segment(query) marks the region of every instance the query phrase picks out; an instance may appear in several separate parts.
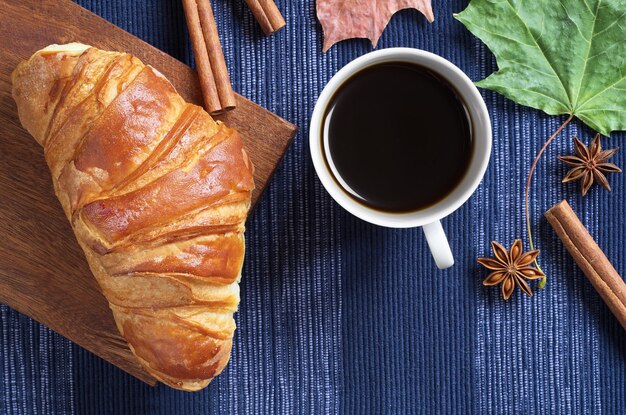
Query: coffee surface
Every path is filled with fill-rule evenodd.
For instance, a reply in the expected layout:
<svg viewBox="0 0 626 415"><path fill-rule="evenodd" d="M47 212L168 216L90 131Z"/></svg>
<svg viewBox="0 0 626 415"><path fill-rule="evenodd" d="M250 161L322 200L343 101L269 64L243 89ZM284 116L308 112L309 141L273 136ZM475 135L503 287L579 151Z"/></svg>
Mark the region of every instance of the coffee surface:
<svg viewBox="0 0 626 415"><path fill-rule="evenodd" d="M435 204L451 193L460 182L468 169L473 149L471 127L464 105L450 84L427 69L413 64L400 62L378 64L364 69L351 77L336 91L328 106L324 117L322 142L328 145L327 163L334 165L340 178L334 177L352 198L374 209L396 213L420 210Z"/></svg>

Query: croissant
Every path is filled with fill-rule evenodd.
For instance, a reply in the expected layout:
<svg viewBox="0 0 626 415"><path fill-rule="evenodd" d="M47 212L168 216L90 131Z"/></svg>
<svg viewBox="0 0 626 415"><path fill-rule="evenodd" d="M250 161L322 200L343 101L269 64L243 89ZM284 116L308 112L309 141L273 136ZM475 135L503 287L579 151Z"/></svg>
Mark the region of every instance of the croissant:
<svg viewBox="0 0 626 415"><path fill-rule="evenodd" d="M47 46L19 64L12 74L12 91L21 123L44 149L45 158L52 175L54 189L92 271L109 303L118 328L145 369L161 382L178 389L193 391L203 388L222 371L229 360L235 326L233 315L239 304L239 285L244 254L244 227L254 186L253 168L237 132L212 118L202 108L185 102L163 75L130 54L100 50L83 44L73 44Z"/></svg>

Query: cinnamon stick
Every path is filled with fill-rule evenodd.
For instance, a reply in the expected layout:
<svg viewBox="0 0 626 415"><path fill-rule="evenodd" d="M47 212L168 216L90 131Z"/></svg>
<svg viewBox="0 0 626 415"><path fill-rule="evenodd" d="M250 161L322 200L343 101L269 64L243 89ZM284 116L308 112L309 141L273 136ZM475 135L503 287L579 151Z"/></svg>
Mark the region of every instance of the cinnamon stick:
<svg viewBox="0 0 626 415"><path fill-rule="evenodd" d="M236 106L236 99L229 78L214 17L209 0L183 0L183 5L200 81L201 88L207 111L212 114L217 114L232 109Z"/></svg>
<svg viewBox="0 0 626 415"><path fill-rule="evenodd" d="M285 21L280 11L273 0L245 0L263 31L266 35L271 35L286 25Z"/></svg>
<svg viewBox="0 0 626 415"><path fill-rule="evenodd" d="M567 249L593 286L603 299L609 308L621 324L626 330L626 284L588 232L565 199L564 200L554 206L545 213L546 218Z"/></svg>

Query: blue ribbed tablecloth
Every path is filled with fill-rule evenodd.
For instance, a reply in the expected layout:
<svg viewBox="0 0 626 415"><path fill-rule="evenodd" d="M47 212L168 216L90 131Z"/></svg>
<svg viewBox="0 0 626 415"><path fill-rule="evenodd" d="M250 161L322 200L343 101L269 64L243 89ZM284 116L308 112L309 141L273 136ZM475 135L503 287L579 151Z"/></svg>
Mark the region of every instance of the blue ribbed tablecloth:
<svg viewBox="0 0 626 415"><path fill-rule="evenodd" d="M492 92L482 91L492 118L494 145L491 162L482 185L466 205L443 221L458 263L451 270L437 271L420 230L393 230L372 226L349 215L331 200L316 177L308 152L308 122L316 97L330 77L348 62L372 49L365 39L342 42L325 54L321 53L322 35L313 0L277 0L288 22L285 30L265 38L242 0L213 0L213 4L234 89L301 127L296 139L247 225L247 252L233 353L229 366L206 390L191 395L162 386L151 388L4 305L0 307L0 414L175 414L226 413L258 414L533 413L626 414L626 334L574 263L542 217L537 233L543 268L550 277L547 288L531 299L516 292L508 303L501 300L498 289L481 286L485 271L476 264L475 257L489 255L492 238L508 245L517 237L526 237L522 212L523 186L530 162L543 142L564 121L515 104ZM613 193L595 187L584 200L576 186L559 184L566 170L555 156L572 151L571 135L578 134L586 141L594 133L575 121L551 146L540 163L531 196L532 215L537 221L546 209L566 197L621 274L626 276L626 174L610 175ZM379 47L408 46L432 51L454 62L476 81L495 70L495 62L489 51L451 16L465 7L467 1L434 0L435 22L430 24L414 10L396 14L381 39ZM188 64L193 63L180 0L79 0L80 4ZM622 144L626 134L614 134L603 143L608 147ZM617 164L626 168L626 149L614 156Z"/></svg>

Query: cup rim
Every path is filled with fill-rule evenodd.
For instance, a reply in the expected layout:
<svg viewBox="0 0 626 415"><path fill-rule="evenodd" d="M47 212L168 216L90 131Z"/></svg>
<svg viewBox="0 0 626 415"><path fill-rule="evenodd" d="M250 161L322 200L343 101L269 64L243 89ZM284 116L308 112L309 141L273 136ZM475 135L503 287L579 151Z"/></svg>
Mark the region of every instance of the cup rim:
<svg viewBox="0 0 626 415"><path fill-rule="evenodd" d="M323 185L333 199L347 211L363 220L381 226L395 228L408 228L420 226L437 221L449 215L463 205L475 191L484 176L491 155L492 136L490 119L486 105L475 85L463 71L451 62L435 54L420 49L408 48L389 48L368 53L348 63L335 74L323 89L318 98L313 111L309 127L309 147L315 170ZM474 149L468 170L464 177L454 190L442 200L425 209L403 213L381 212L354 200L338 183L326 162L322 147L322 124L325 111L329 102L339 87L354 74L369 66L384 62L402 62L417 63L445 77L455 88L465 102L468 110L474 131Z"/></svg>

